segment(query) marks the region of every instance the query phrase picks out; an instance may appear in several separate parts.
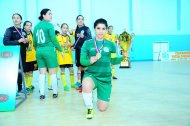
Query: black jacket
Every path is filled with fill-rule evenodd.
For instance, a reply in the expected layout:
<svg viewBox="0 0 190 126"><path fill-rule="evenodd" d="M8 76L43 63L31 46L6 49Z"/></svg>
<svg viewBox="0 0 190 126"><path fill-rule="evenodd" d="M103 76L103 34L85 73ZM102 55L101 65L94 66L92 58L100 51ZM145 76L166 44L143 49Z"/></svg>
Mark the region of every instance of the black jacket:
<svg viewBox="0 0 190 126"><path fill-rule="evenodd" d="M14 26L12 27L7 28L5 34L4 33L3 44L6 46L10 46L19 45L20 47L20 52L22 60L22 61L23 67L26 60L26 48L28 47L28 43L24 44L25 43L19 43L18 41L21 37L21 36L17 31ZM26 39L26 33L23 29L19 28L18 29L20 32L22 29L22 33Z"/></svg>
<svg viewBox="0 0 190 126"><path fill-rule="evenodd" d="M80 32L83 31L84 38L80 38L75 47L76 50L80 50L84 42L85 41L91 39L92 39L91 33L90 29L86 26L82 26L82 27L76 29L75 34L75 44L78 38L77 34L78 34L82 33Z"/></svg>

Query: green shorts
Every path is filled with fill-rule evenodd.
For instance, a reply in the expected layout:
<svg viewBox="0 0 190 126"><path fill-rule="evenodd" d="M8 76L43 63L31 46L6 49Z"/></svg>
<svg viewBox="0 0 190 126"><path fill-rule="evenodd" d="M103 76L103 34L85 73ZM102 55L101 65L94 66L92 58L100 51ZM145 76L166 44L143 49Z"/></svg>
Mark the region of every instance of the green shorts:
<svg viewBox="0 0 190 126"><path fill-rule="evenodd" d="M36 53L37 63L39 68L54 68L58 67L57 56L56 51L54 47L50 47L46 46L47 47L41 47L37 48Z"/></svg>
<svg viewBox="0 0 190 126"><path fill-rule="evenodd" d="M93 81L95 85L94 84L94 89L97 89L97 98L104 101L109 102L110 100L112 86L110 81L110 83L100 82L102 81L98 80L93 76L87 73L85 73L83 79L87 77L91 78Z"/></svg>

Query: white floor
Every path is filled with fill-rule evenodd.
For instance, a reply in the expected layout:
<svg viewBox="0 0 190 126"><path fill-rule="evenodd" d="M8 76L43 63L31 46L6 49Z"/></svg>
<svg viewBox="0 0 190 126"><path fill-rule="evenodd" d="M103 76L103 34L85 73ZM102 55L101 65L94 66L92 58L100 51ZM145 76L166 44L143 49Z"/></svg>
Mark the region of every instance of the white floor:
<svg viewBox="0 0 190 126"><path fill-rule="evenodd" d="M40 101L37 83L39 73L35 72L34 84L36 88L33 94L29 95L27 100L22 104L13 112L0 112L0 126L71 126L140 126L190 126L190 61L184 61L162 62L156 61L158 62L132 62L132 68L128 69L120 69L116 65L116 75L119 80L113 80L113 88L109 110L103 113L99 111L95 107L95 117L91 120L85 119L85 109L81 94L73 89L68 92L64 92L60 82L59 85L59 95L58 99L53 99L51 91L46 90L46 98L44 101ZM94 98L96 102L96 93L94 93Z"/></svg>

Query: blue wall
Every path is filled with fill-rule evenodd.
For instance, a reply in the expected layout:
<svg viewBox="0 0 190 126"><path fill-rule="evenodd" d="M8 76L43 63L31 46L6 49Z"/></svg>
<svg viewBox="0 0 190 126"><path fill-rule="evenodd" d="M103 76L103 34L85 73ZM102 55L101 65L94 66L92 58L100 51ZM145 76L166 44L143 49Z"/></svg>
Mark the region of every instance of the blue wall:
<svg viewBox="0 0 190 126"><path fill-rule="evenodd" d="M174 51L190 51L190 35L138 35L137 37L136 35L133 41L132 48L132 52L130 52L131 60L135 61L142 60L153 60L153 43L156 42L161 42L165 41L169 42L169 51L173 52Z"/></svg>
<svg viewBox="0 0 190 126"><path fill-rule="evenodd" d="M94 21L98 18L105 18L108 22L108 24L114 26L114 33L119 35L126 29L130 33L134 32L136 35L134 39L133 46L133 52L131 52L132 60L152 60L153 54L153 42L168 41L170 45L170 51L190 51L190 11L190 0L122 0L118 1L112 0L110 3L110 0L56 0L56 2L51 2L54 0L33 0L31 1L27 0L23 0L17 1L18 6L14 6L15 0L5 0L7 1L0 0L0 12L5 12L0 14L3 21L1 22L0 35L0 42L2 38L6 28L12 26L12 21L11 17L13 13L18 12L23 16L23 21L28 20L32 21L34 27L38 22L38 17L40 12L42 8L49 8L52 10L53 18L52 24L59 23L67 22L72 30L76 28L76 16L80 14L84 15L85 19L85 24L90 27L93 37L94 33L93 25ZM54 25L56 30L60 29ZM6 10L6 12L3 11Z"/></svg>

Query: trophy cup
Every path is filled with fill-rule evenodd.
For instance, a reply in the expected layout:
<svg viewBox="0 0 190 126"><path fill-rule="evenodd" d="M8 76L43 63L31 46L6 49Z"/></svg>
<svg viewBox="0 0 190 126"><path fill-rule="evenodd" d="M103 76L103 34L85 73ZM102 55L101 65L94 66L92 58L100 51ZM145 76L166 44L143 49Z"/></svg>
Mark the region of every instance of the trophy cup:
<svg viewBox="0 0 190 126"><path fill-rule="evenodd" d="M134 33L130 34L125 31L123 33L119 35L119 41L121 48L122 48L121 53L122 54L124 58L122 62L121 60L120 67L121 68L129 68L131 67L130 58L128 52L131 46L132 40L132 39L135 35Z"/></svg>

